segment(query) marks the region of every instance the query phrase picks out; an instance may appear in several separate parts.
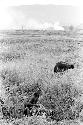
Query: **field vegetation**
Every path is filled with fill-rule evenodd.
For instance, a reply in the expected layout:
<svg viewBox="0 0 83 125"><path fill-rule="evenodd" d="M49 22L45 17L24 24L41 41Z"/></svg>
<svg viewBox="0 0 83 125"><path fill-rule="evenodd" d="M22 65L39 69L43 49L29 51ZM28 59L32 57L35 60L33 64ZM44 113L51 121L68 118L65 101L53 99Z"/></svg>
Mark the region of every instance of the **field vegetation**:
<svg viewBox="0 0 83 125"><path fill-rule="evenodd" d="M82 115L83 109L83 87L82 83L83 81L82 56L81 52L82 50L82 39L81 37L80 39L78 34L73 32L74 33L63 31L52 31L28 30L30 31L25 30L23 31L20 30L16 31L6 31L0 32L3 34L3 38L0 39L0 51L1 49L0 56L0 124L3 125L72 125L76 125L83 122L83 113ZM66 64L70 64L69 68L65 68L65 71L63 66L61 70L57 68L57 72L54 72L54 68L58 62L60 62L62 61Z"/></svg>

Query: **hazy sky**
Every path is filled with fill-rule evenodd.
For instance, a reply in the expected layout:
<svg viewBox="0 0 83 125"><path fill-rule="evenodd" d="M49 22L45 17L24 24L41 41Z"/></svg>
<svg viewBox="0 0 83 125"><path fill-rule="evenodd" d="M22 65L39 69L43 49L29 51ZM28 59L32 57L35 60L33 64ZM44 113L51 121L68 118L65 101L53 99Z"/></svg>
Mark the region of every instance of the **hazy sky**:
<svg viewBox="0 0 83 125"><path fill-rule="evenodd" d="M26 26L33 24L31 25L44 24L45 26L45 22L46 23L51 26L54 24L58 24L58 26L60 22L60 25L78 25L80 23L79 16L79 9L76 7L64 5L26 5L24 6L18 6L10 7L9 11L11 12L10 14L13 20L13 24L18 26L22 26L23 25L24 27L28 27Z"/></svg>
<svg viewBox="0 0 83 125"><path fill-rule="evenodd" d="M25 5L39 4L47 5L48 4L61 5L68 5L79 6L83 6L83 1L81 0L0 0L0 5L3 6L12 6Z"/></svg>
<svg viewBox="0 0 83 125"><path fill-rule="evenodd" d="M75 25L73 26L80 25L82 22L83 24L83 9L82 4L79 4L77 3L80 3L80 0L73 0L55 0L56 2L55 4L54 0L48 0L48 3L47 0L41 0L39 3L39 0L17 0L17 3L16 0L8 0L10 1L5 3L5 1L3 0L1 4L0 5L0 29L15 28L21 28L23 26L25 28L42 28L55 27L57 29L62 27L59 26L68 25ZM62 4L62 1L66 1L64 2ZM80 5L78 7L77 4ZM27 1L29 2L26 2Z"/></svg>

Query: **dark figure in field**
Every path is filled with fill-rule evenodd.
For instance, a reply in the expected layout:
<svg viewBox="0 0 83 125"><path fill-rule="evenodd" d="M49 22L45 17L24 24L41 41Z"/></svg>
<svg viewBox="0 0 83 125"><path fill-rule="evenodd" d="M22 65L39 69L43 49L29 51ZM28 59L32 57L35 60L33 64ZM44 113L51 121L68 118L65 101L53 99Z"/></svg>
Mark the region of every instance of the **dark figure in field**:
<svg viewBox="0 0 83 125"><path fill-rule="evenodd" d="M74 65L70 65L66 63L62 62L58 62L54 68L54 73L61 72L65 71L69 69L74 69Z"/></svg>
<svg viewBox="0 0 83 125"><path fill-rule="evenodd" d="M36 92L35 92L31 100L29 101L31 102L27 102L24 106L25 107L24 114L27 115L29 114L33 107L33 106L38 107L37 104L41 91L39 90Z"/></svg>
<svg viewBox="0 0 83 125"><path fill-rule="evenodd" d="M39 90L35 93L34 93L33 97L30 102L32 104L36 104L38 101L39 97L41 93L41 90Z"/></svg>

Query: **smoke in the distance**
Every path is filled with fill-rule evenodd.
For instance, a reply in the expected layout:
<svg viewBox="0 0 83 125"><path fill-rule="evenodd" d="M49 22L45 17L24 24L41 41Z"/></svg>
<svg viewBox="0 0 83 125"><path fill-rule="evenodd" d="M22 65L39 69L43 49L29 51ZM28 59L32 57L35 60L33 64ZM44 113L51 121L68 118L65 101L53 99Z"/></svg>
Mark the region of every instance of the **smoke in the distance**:
<svg viewBox="0 0 83 125"><path fill-rule="evenodd" d="M58 21L56 22L57 21L52 22L50 21L46 21L44 20L43 22L38 19L28 17L27 19L27 14L25 14L21 12L17 12L17 14L14 10L13 12L11 11L7 11L7 10L2 8L0 12L0 18L1 16L0 23L0 28L1 30L6 29L21 29L22 27L26 29L36 29L40 30L38 29L42 30L40 29L47 30L45 29L58 30L64 30L64 29L61 25L60 27L60 23Z"/></svg>
<svg viewBox="0 0 83 125"><path fill-rule="evenodd" d="M70 25L75 25L75 26L79 24L79 22L83 22L83 18L82 17L80 13L79 15L79 9L77 7L67 6L51 5L28 5L16 6L12 6L7 8L0 5L0 29L21 29L22 27L26 29L50 29L59 30L63 30L65 29L61 26Z"/></svg>
<svg viewBox="0 0 83 125"><path fill-rule="evenodd" d="M61 26L60 26L59 22L52 23L50 22L46 22L42 23L34 19L29 19L27 22L26 28L31 29L45 29L43 30L47 29L51 29L52 31L52 29L57 30L63 30L65 29Z"/></svg>

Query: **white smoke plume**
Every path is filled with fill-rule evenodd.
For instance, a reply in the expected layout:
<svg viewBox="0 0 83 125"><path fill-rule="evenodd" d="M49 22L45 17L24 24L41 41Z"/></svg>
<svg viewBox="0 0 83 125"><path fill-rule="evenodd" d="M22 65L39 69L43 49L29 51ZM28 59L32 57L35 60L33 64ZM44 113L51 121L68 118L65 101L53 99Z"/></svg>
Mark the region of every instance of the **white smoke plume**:
<svg viewBox="0 0 83 125"><path fill-rule="evenodd" d="M62 26L61 27L59 22L51 23L47 22L41 23L33 19L29 19L27 23L27 24L26 28L29 29L37 29L44 30L49 29L53 30L51 29L56 30L64 30L64 29Z"/></svg>

